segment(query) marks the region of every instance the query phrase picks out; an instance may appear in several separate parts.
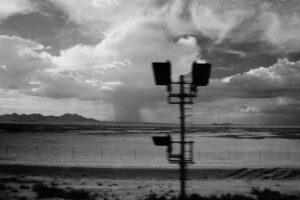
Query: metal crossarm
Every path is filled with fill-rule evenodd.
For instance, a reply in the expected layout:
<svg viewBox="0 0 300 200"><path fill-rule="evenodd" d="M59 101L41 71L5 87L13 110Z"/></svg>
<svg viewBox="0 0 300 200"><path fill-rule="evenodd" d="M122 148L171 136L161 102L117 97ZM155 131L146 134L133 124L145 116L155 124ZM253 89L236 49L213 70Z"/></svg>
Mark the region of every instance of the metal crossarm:
<svg viewBox="0 0 300 200"><path fill-rule="evenodd" d="M188 164L194 164L193 157L193 141L187 141L183 143L185 144L183 145L188 145L188 149L186 149L184 153L185 155L185 163ZM171 163L180 163L181 159L181 155L179 154L174 154L172 151L173 148L172 148L168 150L168 161ZM172 141L171 144L172 147L172 144L180 144L183 142L179 141Z"/></svg>

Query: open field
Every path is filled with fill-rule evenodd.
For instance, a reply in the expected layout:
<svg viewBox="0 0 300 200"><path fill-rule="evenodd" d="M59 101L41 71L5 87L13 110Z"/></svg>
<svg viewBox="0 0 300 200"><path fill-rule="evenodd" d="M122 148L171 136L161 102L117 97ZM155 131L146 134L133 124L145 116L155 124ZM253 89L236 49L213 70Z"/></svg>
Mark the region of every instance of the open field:
<svg viewBox="0 0 300 200"><path fill-rule="evenodd" d="M179 129L177 124L161 124L141 123L137 124L133 123L118 123L102 122L104 123L92 124L47 124L25 123L0 123L0 133L10 132L35 133L39 132L58 133L73 132L75 131L81 134L101 134L105 135L120 134L155 134L178 133ZM300 139L300 127L296 126L255 126L233 125L193 125L187 127L187 134L200 134L204 136L215 137L260 139L267 138L292 139Z"/></svg>
<svg viewBox="0 0 300 200"><path fill-rule="evenodd" d="M173 167L166 160L166 148L154 146L151 137L154 135L161 135L170 134L175 141L179 139L178 128L173 124L162 125L152 124L121 124L106 123L102 124L0 124L0 135L1 139L0 148L0 162L4 163L35 164L67 165L106 166L138 166L145 167L150 166ZM300 160L300 141L297 137L299 136L300 128L296 127L256 127L234 126L196 126L188 129L187 135L187 139L194 141L194 154L195 165L192 167L215 166L235 166L242 167L246 166L295 167L299 166ZM178 150L178 146L174 146L174 151Z"/></svg>
<svg viewBox="0 0 300 200"><path fill-rule="evenodd" d="M135 124L115 124L108 123L103 125L99 124L83 124L79 125L65 124L54 125L50 124L0 124L0 190L2 187L1 199L36 199L38 188L48 190L50 186L57 192L66 195L78 194L83 195L90 194L92 199L145 199L151 192L170 198L177 195L179 186L177 165L169 164L166 160L166 147L157 147L152 144L151 136L171 133L173 140L178 140L178 129L175 125ZM205 196L214 195L220 195L225 193L251 195L252 188L267 188L278 191L284 194L299 194L300 178L300 152L299 127L239 127L223 126L207 127L199 126L189 129L187 138L194 141L194 156L195 164L189 166L188 181L188 194L197 193Z"/></svg>

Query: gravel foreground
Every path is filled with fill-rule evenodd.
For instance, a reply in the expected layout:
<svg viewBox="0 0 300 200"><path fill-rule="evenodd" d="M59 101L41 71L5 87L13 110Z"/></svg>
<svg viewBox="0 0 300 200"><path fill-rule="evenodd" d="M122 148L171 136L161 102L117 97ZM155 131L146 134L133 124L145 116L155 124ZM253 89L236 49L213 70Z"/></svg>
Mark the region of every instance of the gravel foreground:
<svg viewBox="0 0 300 200"><path fill-rule="evenodd" d="M118 168L107 167L45 166L23 165L0 165L0 199L71 199L110 199L114 200L121 199L146 199L149 194L153 194L162 195L168 199L179 194L178 169L158 168ZM251 191L255 188L263 190L267 188L284 194L295 195L300 195L300 168L227 168L223 169L219 168L193 168L188 170L187 190L189 194L197 194L205 196L215 195L219 196L223 194L236 194L251 195ZM51 196L52 193L62 196ZM42 194L47 196L38 196Z"/></svg>

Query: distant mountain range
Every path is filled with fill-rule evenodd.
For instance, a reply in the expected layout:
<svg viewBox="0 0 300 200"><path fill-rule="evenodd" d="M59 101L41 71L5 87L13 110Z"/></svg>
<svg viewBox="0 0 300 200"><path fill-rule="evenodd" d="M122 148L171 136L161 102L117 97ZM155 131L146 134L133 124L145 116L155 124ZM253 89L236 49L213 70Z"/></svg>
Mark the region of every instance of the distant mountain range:
<svg viewBox="0 0 300 200"><path fill-rule="evenodd" d="M69 114L69 113L59 116L44 116L40 114L28 114L30 115L22 114L18 115L20 114L12 113L14 114L10 114L0 115L0 122L15 122L34 123L97 123L101 122L92 118L86 118L80 115L76 114Z"/></svg>
<svg viewBox="0 0 300 200"><path fill-rule="evenodd" d="M227 123L214 123L210 125L217 126L240 126L244 124Z"/></svg>

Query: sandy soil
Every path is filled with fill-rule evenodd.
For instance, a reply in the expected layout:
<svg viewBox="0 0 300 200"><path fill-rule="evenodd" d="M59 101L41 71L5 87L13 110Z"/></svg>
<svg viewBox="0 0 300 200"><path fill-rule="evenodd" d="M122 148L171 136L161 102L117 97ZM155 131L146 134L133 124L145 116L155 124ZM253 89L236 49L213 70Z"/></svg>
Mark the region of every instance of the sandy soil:
<svg viewBox="0 0 300 200"><path fill-rule="evenodd" d="M179 183L178 178L178 169L139 168L102 168L80 167L63 167L41 166L4 165L0 165L0 184L5 185L0 192L0 199L36 199L36 194L32 189L33 185L41 182L51 186L62 188L67 190L71 188L78 189L83 189L88 191L98 199L110 199L114 200L121 199L144 199L145 196L152 193L168 196L173 196L178 194ZM217 195L228 193L250 194L251 188L268 188L288 194L300 194L300 169L296 168L250 168L252 169L244 168L241 169L233 168L222 169L214 168L212 169L189 169L189 179L187 183L189 194L196 193L207 196L212 194Z"/></svg>

